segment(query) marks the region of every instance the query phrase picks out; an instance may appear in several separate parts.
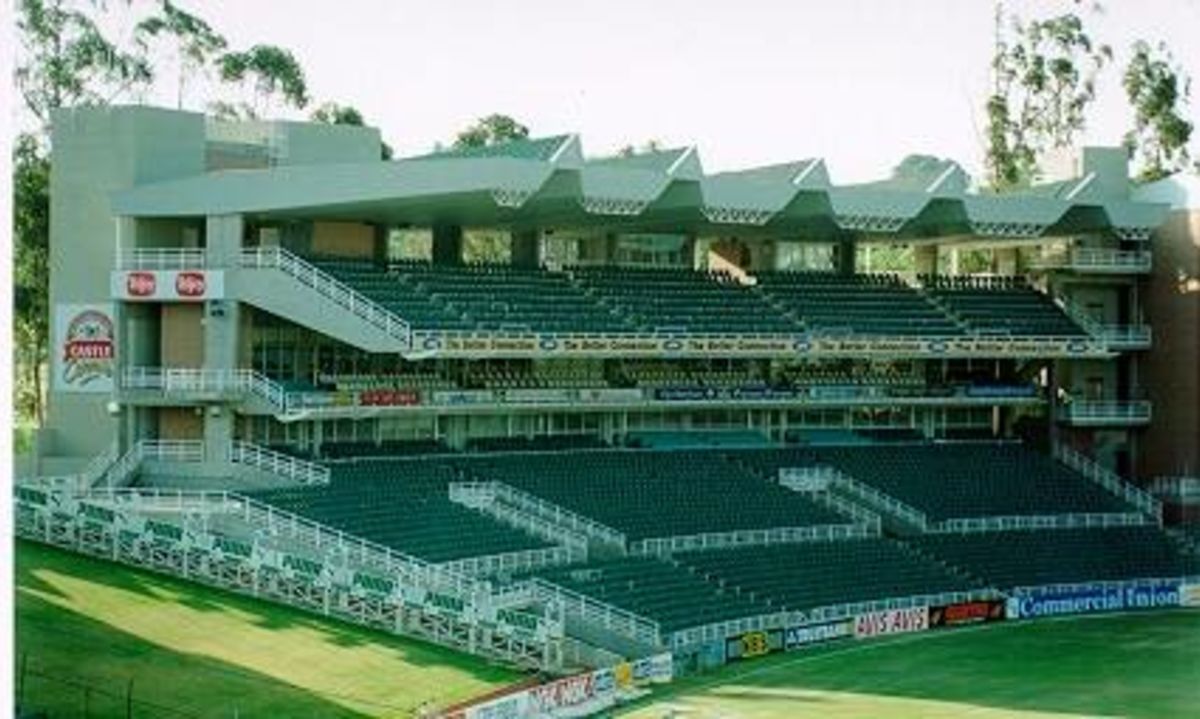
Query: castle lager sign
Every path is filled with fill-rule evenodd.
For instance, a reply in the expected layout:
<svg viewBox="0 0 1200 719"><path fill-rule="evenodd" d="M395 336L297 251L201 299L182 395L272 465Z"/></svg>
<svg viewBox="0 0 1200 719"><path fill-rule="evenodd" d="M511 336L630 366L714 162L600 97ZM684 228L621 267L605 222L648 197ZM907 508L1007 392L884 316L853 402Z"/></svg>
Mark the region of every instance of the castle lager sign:
<svg viewBox="0 0 1200 719"><path fill-rule="evenodd" d="M116 330L111 306L102 304L58 304L55 313L53 356L54 375L53 384L58 391L96 393L108 393L112 391L116 352Z"/></svg>

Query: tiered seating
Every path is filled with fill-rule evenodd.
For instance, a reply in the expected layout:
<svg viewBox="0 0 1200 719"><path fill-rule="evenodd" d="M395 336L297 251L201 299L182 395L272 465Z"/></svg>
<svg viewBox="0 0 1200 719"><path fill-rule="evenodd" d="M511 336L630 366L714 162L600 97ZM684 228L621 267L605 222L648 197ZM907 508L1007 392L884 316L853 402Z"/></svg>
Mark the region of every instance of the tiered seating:
<svg viewBox="0 0 1200 719"><path fill-rule="evenodd" d="M940 277L928 276L922 278L927 292L975 331L992 334L1030 336L1086 336L1086 332L1068 317L1049 297L1030 286L1021 277Z"/></svg>
<svg viewBox="0 0 1200 719"><path fill-rule="evenodd" d="M938 534L915 538L916 545L937 558L963 569L993 586L1004 588L1059 583L1119 580L1137 578L1168 578L1200 574L1200 558L1180 554L1167 536L1155 526L1097 529L1012 531L962 535Z"/></svg>
<svg viewBox="0 0 1200 719"><path fill-rule="evenodd" d="M390 310L415 327L421 329L460 330L473 328L474 323L443 302L438 302L414 285L400 281L399 277L368 260L310 257L312 263L382 306Z"/></svg>
<svg viewBox="0 0 1200 719"><path fill-rule="evenodd" d="M548 332L590 332L623 333L632 329L623 318L603 307L576 287L562 273L493 264L466 265L452 267L420 262L395 263L392 268L404 285L414 288L464 318L473 329Z"/></svg>
<svg viewBox="0 0 1200 719"><path fill-rule="evenodd" d="M630 539L772 527L841 524L848 521L816 505L803 496L752 475L722 460L720 453L708 451L617 451L584 453L465 458L456 463L478 479L503 481L626 533Z"/></svg>
<svg viewBox="0 0 1200 719"><path fill-rule="evenodd" d="M735 587L756 600L765 601L776 609L807 610L841 604L976 589L980 584L955 575L943 566L890 539L856 539L842 541L781 545L678 554L679 561L727 588Z"/></svg>
<svg viewBox="0 0 1200 719"><path fill-rule="evenodd" d="M579 285L607 306L632 319L638 329L651 332L732 333L791 333L800 328L769 305L757 292L739 283L727 273L707 273L681 269L639 269L607 266L601 267L575 268L571 271Z"/></svg>
<svg viewBox="0 0 1200 719"><path fill-rule="evenodd" d="M665 632L769 612L770 608L764 604L719 588L687 570L663 561L646 558L627 558L613 561L592 563L578 568L562 568L542 573L544 579L580 593L660 622Z"/></svg>
<svg viewBox="0 0 1200 719"><path fill-rule="evenodd" d="M371 441L328 441L321 444L321 452L325 458L334 459L366 457L398 457L448 453L452 450L439 440L384 440L378 443Z"/></svg>
<svg viewBox="0 0 1200 719"><path fill-rule="evenodd" d="M697 363L688 363L652 361L628 361L621 367L621 373L626 381L633 386L654 388L659 387L740 387L763 385L767 383L755 368L749 364L738 367L717 368Z"/></svg>
<svg viewBox="0 0 1200 719"><path fill-rule="evenodd" d="M447 466L433 462L383 460L333 464L331 483L325 486L279 489L253 493L256 499L355 535L434 562L537 548L548 546L545 542L451 502L448 498L448 483L454 479L454 471Z"/></svg>
<svg viewBox="0 0 1200 719"><path fill-rule="evenodd" d="M402 372L375 374L333 374L319 376L320 384L332 387L338 391L357 391L383 389L410 389L432 391L457 388L454 383L433 370L419 370L414 369Z"/></svg>
<svg viewBox="0 0 1200 719"><path fill-rule="evenodd" d="M864 335L903 335L944 336L961 334L961 330L947 315L894 275L844 275L828 272L765 272L757 275L758 285L766 296L802 320L812 330L831 333L843 332Z"/></svg>
<svg viewBox="0 0 1200 719"><path fill-rule="evenodd" d="M512 364L501 366L468 366L466 385L491 389L540 389L573 388L602 388L607 386L602 366L599 362L557 363L550 364Z"/></svg>
<svg viewBox="0 0 1200 719"><path fill-rule="evenodd" d="M610 447L601 439L593 435L576 434L535 437L500 437L478 438L468 442L469 449L488 452L564 451L578 449L598 449Z"/></svg>
<svg viewBox="0 0 1200 719"><path fill-rule="evenodd" d="M806 363L787 368L781 374L788 384L799 386L858 386L881 387L918 387L924 385L924 379L913 371L911 365L902 369L894 365L875 365L863 363Z"/></svg>
<svg viewBox="0 0 1200 719"><path fill-rule="evenodd" d="M896 444L862 447L815 447L738 453L735 458L765 473L776 477L779 468L789 466L833 465L853 478L866 483L926 513L932 520L981 516L1047 514L1078 512L1133 512L1126 503L1052 459L1015 444L974 442L961 444Z"/></svg>

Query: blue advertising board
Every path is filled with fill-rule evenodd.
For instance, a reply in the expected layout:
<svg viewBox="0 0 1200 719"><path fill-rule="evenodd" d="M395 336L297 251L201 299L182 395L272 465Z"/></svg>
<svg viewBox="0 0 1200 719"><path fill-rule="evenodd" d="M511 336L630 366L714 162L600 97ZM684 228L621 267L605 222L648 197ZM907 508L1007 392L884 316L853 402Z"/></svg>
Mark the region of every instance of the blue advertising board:
<svg viewBox="0 0 1200 719"><path fill-rule="evenodd" d="M1079 614L1177 607L1181 602L1181 583L1177 580L1135 580L1126 582L1084 584L1064 586L1050 586L1019 589L1012 594L1007 603L1007 614L1010 619L1021 619Z"/></svg>

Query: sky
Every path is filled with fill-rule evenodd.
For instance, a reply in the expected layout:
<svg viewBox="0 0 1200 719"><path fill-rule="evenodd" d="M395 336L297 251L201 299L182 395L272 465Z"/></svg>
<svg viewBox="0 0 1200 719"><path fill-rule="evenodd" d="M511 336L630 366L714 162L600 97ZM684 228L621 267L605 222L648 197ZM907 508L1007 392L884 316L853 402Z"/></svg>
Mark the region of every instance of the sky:
<svg viewBox="0 0 1200 719"><path fill-rule="evenodd" d="M836 183L883 177L904 155L916 152L952 157L978 177L982 163L982 104L988 90L995 10L992 0L735 0L578 0L340 0L336 2L265 0L176 0L208 20L237 46L271 42L291 49L304 64L312 97L357 106L401 156L426 152L480 117L497 111L517 118L538 135L580 132L585 154L598 155L655 138L666 146L697 145L707 172L823 156ZM1200 0L1105 0L1104 14L1088 16L1094 38L1114 47L1118 62L1104 72L1084 142L1115 145L1133 122L1120 85L1120 71L1134 39L1166 40L1185 69L1200 77ZM1005 9L1030 17L1079 7L1069 0L1006 0ZM173 89L149 99L174 105Z"/></svg>

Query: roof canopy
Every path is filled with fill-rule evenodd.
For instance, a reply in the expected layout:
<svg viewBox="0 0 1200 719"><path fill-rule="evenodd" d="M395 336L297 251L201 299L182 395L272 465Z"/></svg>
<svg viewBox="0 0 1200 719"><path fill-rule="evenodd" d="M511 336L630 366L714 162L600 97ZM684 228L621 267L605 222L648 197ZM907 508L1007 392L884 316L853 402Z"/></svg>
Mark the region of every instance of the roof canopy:
<svg viewBox="0 0 1200 719"><path fill-rule="evenodd" d="M968 235L1001 238L1033 238L1064 233L1110 232L1122 238L1145 239L1167 213L1166 205L1136 202L1099 191L1092 175L1009 194L970 193L968 175L954 162L926 156L909 156L884 181L834 186L822 160L810 159L706 175L696 148L690 147L599 159L584 159L578 135L563 135L432 154L398 161L286 166L260 170L223 171L137 187L114 195L113 208L117 215L141 217L184 217L241 213L264 219L314 218L422 226L441 223L481 226L576 228L602 226L625 231L684 232L827 239L848 231L883 238L909 239Z"/></svg>

